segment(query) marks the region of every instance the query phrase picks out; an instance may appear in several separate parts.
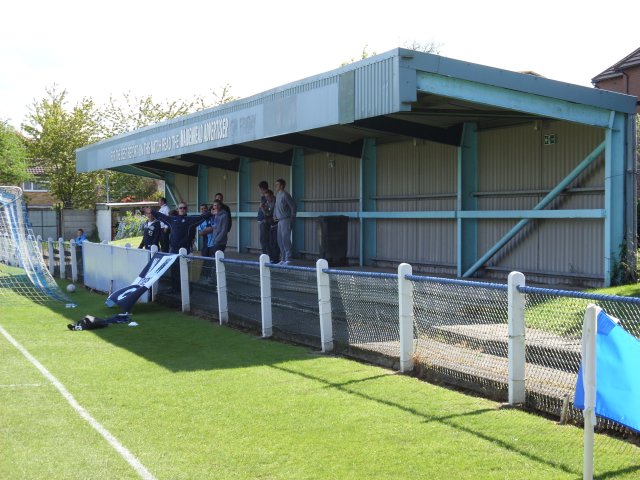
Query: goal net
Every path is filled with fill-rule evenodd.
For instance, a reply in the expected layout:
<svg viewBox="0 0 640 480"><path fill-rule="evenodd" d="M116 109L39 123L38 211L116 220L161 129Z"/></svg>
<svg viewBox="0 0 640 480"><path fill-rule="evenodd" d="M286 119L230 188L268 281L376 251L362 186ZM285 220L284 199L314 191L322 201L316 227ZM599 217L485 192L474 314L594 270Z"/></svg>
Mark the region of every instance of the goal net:
<svg viewBox="0 0 640 480"><path fill-rule="evenodd" d="M29 226L27 215L22 202L22 191L19 187L9 186L0 186L0 302L4 304L18 304L26 300L30 300L39 303L46 303L52 301L61 301L72 305L71 301L60 289L45 264L38 244Z"/></svg>

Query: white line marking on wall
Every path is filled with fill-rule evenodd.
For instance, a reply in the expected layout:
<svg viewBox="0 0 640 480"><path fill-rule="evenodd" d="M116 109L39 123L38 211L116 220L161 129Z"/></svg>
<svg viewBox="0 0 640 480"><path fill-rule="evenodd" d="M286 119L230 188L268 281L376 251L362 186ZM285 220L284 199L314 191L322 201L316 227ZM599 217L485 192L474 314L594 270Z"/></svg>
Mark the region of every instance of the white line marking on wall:
<svg viewBox="0 0 640 480"><path fill-rule="evenodd" d="M129 450L125 447L107 430L96 420L93 418L85 408L81 406L63 384L58 380L34 357L20 344L0 325L0 333L34 365L51 383L61 394L78 414L90 424L130 465L139 475L142 478L146 480L155 480L155 478Z"/></svg>

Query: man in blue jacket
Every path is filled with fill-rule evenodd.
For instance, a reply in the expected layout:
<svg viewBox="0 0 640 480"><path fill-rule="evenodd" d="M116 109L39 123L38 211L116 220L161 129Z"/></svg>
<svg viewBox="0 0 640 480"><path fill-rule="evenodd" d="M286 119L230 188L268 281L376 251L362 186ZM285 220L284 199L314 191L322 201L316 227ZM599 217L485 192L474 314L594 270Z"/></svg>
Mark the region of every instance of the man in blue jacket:
<svg viewBox="0 0 640 480"><path fill-rule="evenodd" d="M185 202L180 202L177 216L171 216L163 214L156 210L150 210L155 218L168 225L170 229L170 237L169 242L170 244L169 253L179 253L180 248L185 248L188 255L191 251L192 236L192 229L194 229L201 223L208 219L212 216L210 212L206 211L200 215L187 215L187 206Z"/></svg>
<svg viewBox="0 0 640 480"><path fill-rule="evenodd" d="M178 254L181 248L185 248L188 255L191 251L191 248L194 236L194 229L201 223L207 220L212 216L209 211L205 212L200 215L187 216L187 206L185 202L180 202L178 208L178 216L172 216L166 215L156 210L151 210L151 214L157 219L168 225L170 229L170 244L169 253ZM179 273L179 266L176 261L172 266L171 273L171 281L172 287L168 293L176 293L180 290Z"/></svg>

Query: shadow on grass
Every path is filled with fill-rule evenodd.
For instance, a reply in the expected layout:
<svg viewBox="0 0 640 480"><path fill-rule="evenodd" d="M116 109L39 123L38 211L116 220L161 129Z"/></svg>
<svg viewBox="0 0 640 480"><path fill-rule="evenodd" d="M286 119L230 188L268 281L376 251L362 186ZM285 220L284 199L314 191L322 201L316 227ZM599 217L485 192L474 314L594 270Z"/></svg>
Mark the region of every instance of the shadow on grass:
<svg viewBox="0 0 640 480"><path fill-rule="evenodd" d="M311 359L308 348L288 345L265 341L258 337L210 322L194 316L186 315L158 304L148 303L137 303L131 318L140 325L131 328L126 324L113 324L106 328L88 331L68 331L69 336L92 335L167 369L174 372L238 368L266 365L294 360L306 360ZM72 323L80 320L86 315L107 318L120 312L117 308L108 308L104 305L107 295L79 289L73 297L79 307L71 309L58 306L52 309ZM60 327L67 330L66 323Z"/></svg>
<svg viewBox="0 0 640 480"><path fill-rule="evenodd" d="M324 384L328 388L334 388L341 391L367 400L398 409L415 416L425 422L438 422L491 443L502 449L511 451L539 464L546 465L570 475L576 475L576 479L582 478L582 473L575 468L549 458L545 458L524 449L513 443L508 442L501 438L494 437L486 432L475 430L453 421L462 417L482 415L491 412L495 412L495 409L480 409L463 413L443 416L430 415L413 408L383 398L379 398L349 389L348 385L356 382L334 383L322 378L281 366L271 365L271 368ZM358 382L378 379L380 375L359 380ZM634 470L624 469L625 472Z"/></svg>

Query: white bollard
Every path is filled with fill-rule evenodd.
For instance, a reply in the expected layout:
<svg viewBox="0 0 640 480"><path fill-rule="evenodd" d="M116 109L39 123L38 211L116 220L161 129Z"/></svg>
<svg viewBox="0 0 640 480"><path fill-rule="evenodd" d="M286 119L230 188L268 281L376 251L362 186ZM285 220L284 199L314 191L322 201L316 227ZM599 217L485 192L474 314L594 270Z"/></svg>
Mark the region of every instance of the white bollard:
<svg viewBox="0 0 640 480"><path fill-rule="evenodd" d="M225 266L223 261L224 257L224 253L220 251L215 252L216 270L217 291L218 303L218 311L220 324L227 324L229 319L227 301L227 290Z"/></svg>
<svg viewBox="0 0 640 480"><path fill-rule="evenodd" d="M150 299L153 303L156 299L156 296L158 292L158 290L159 280L153 284L151 288ZM152 245L150 251L150 257L149 261L158 251L158 247L156 245Z"/></svg>
<svg viewBox="0 0 640 480"><path fill-rule="evenodd" d="M265 265L270 262L269 256L265 254L261 254L259 258L260 270L260 282L261 304L262 330L262 337L267 338L272 336L272 315L271 292L271 286L270 269Z"/></svg>
<svg viewBox="0 0 640 480"><path fill-rule="evenodd" d="M322 352L329 352L333 350L332 313L330 287L330 279L328 274L322 270L328 269L328 263L326 259L318 259L316 263L316 270L318 294L318 299Z"/></svg>
<svg viewBox="0 0 640 480"><path fill-rule="evenodd" d="M66 278L66 254L65 249L64 240L61 236L58 241L59 259L59 278L64 279Z"/></svg>
<svg viewBox="0 0 640 480"><path fill-rule="evenodd" d="M525 403L526 396L525 373L525 307L526 299L524 294L519 292L517 286L525 286L525 277L522 273L514 271L509 274L508 279L508 403L512 405Z"/></svg>
<svg viewBox="0 0 640 480"><path fill-rule="evenodd" d="M402 263L398 267L398 284L399 306L399 323L400 345L400 372L407 372L413 369L414 342L413 331L414 324L413 301L413 286L410 280L405 279L405 275L412 275L412 268L410 264Z"/></svg>
<svg viewBox="0 0 640 480"><path fill-rule="evenodd" d="M70 249L71 267L72 283L76 283L78 279L78 266L77 259L76 244L75 239L70 239Z"/></svg>
<svg viewBox="0 0 640 480"><path fill-rule="evenodd" d="M50 236L47 241L48 248L49 262L48 260L49 271L52 276L54 275L55 271L55 265L54 250L53 245L54 241Z"/></svg>
<svg viewBox="0 0 640 480"><path fill-rule="evenodd" d="M190 312L190 300L189 279L188 264L186 256L187 252L185 248L181 248L179 251L180 258L178 259L180 268L180 284L181 292L182 308L182 312Z"/></svg>
<svg viewBox="0 0 640 480"><path fill-rule="evenodd" d="M599 309L595 304L589 304L585 312L583 323L582 348L583 381L584 395L584 408L583 413L584 427L583 480L592 480L594 471L594 431L597 421L595 412L596 394L596 359L597 317Z"/></svg>

